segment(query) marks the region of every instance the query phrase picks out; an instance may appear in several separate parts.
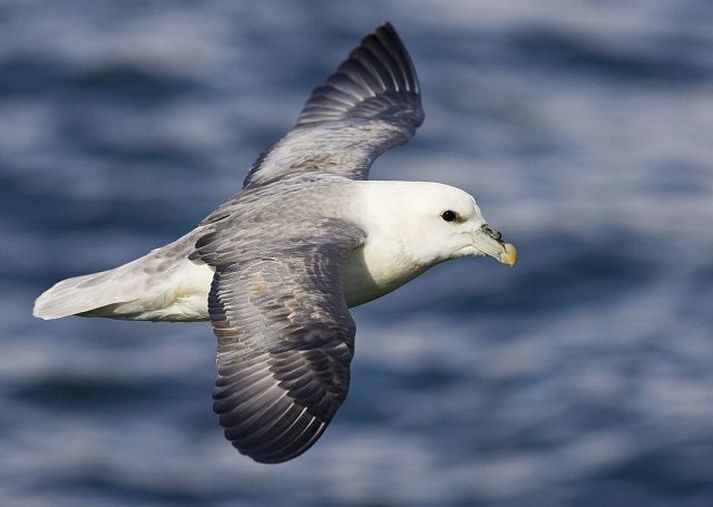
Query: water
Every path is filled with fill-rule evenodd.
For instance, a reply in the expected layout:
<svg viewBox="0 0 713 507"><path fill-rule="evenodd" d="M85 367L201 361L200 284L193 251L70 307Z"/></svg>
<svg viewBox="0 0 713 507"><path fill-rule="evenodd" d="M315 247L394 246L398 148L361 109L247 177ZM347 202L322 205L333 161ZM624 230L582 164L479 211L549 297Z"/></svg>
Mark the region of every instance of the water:
<svg viewBox="0 0 713 507"><path fill-rule="evenodd" d="M0 500L3 506L219 505L690 506L713 506L713 142L713 9L708 1L471 2L265 2L249 5L223 0L188 2L3 0L0 4ZM30 318L32 299L57 279L119 265L185 232L237 189L254 157L291 125L309 90L331 71L363 34L387 19L395 23L409 47L421 77L427 121L409 146L385 155L373 168L375 178L443 181L474 192L488 220L520 248L520 262L513 270L481 258L442 264L394 294L353 311L359 326L352 387L346 403L318 444L300 459L280 466L261 466L236 453L222 436L210 407L215 345L208 324L157 324L78 319L44 322Z"/></svg>

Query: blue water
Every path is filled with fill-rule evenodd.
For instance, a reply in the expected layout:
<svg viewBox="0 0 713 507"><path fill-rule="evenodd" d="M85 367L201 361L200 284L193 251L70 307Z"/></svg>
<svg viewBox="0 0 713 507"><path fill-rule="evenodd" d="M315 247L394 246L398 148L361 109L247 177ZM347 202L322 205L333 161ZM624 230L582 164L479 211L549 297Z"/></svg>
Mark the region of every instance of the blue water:
<svg viewBox="0 0 713 507"><path fill-rule="evenodd" d="M339 506L713 506L713 22L713 6L708 0L548 1L310 1L245 3L221 0L191 2L2 0L0 8L0 506L334 505ZM304 457L280 466L259 465L235 452L222 435L210 407L215 345L208 324L152 324L72 318L44 323L29 316L33 298L58 279L117 266L187 231L237 189L254 157L292 124L310 89L328 74L366 32L388 19L396 25L410 49L421 78L427 120L410 145L382 157L372 170L375 178L443 181L474 193L487 219L520 248L520 262L513 270L481 258L441 264L399 291L353 311L359 327L351 393L323 438Z"/></svg>

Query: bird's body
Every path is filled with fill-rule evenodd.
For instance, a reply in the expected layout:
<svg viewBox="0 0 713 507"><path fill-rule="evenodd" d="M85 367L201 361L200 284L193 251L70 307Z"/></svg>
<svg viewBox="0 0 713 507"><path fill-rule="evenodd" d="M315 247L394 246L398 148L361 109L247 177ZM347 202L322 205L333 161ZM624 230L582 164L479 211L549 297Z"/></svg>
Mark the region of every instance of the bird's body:
<svg viewBox="0 0 713 507"><path fill-rule="evenodd" d="M320 184L310 180L310 186L287 192L285 196L274 194L262 212L250 209L247 216L240 216L241 194L233 199L235 236L239 238L241 225L245 228L257 227L273 213L284 217L292 215L292 223L303 224L318 210L301 207L302 202L319 202L316 196L326 194L332 197L328 203L322 200L318 215L347 221L367 232L362 242L349 255L340 269L344 295L349 308L378 298L416 277L441 259L421 258L404 241L407 225L393 219L414 200L421 204L427 199L440 199L445 192L461 197L465 207L472 199L459 189L436 183L423 182L355 181L331 176L328 181ZM195 251L194 245L198 238L213 230L209 216L206 222L174 242L151 251L147 255L112 270L64 280L53 290L64 291L61 298L51 293L41 296L36 303L36 312L45 318L59 317L68 314L134 320L165 321L192 321L209 320L208 296L215 269L198 258L190 258ZM422 232L415 230L408 233L417 236Z"/></svg>
<svg viewBox="0 0 713 507"><path fill-rule="evenodd" d="M175 321L210 320L218 340L218 375L213 404L228 437L241 452L261 462L282 462L303 453L321 435L347 393L355 327L347 308L371 301L399 287L435 264L457 257L490 255L507 264L515 263L515 248L501 241L500 235L486 224L474 199L462 190L438 183L365 180L372 160L388 148L406 142L423 120L418 82L411 61L392 27L387 24L365 38L325 85L314 91L293 130L256 160L241 191L183 237L140 258L111 270L64 280L37 298L33 314L46 319L75 315L140 320Z"/></svg>

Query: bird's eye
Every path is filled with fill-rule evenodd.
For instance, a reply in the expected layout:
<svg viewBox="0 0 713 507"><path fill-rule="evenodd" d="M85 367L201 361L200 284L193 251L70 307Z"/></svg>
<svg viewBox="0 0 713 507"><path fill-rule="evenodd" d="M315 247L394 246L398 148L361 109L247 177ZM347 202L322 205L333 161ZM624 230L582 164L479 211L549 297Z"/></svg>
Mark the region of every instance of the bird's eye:
<svg viewBox="0 0 713 507"><path fill-rule="evenodd" d="M457 215L454 211L450 210L445 210L441 215L441 217L444 221L449 222L456 220L457 216Z"/></svg>

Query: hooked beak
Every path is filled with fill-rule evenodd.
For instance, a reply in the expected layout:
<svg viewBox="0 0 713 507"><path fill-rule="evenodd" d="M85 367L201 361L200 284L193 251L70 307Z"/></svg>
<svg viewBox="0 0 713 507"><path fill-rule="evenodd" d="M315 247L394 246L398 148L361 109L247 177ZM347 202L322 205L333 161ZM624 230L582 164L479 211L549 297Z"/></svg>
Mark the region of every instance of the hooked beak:
<svg viewBox="0 0 713 507"><path fill-rule="evenodd" d="M516 263L517 257L517 251L514 245L510 243L506 243L501 240L501 233L492 228L488 225L484 224L472 234L473 244L477 250L494 258L500 262L507 265L512 266Z"/></svg>

